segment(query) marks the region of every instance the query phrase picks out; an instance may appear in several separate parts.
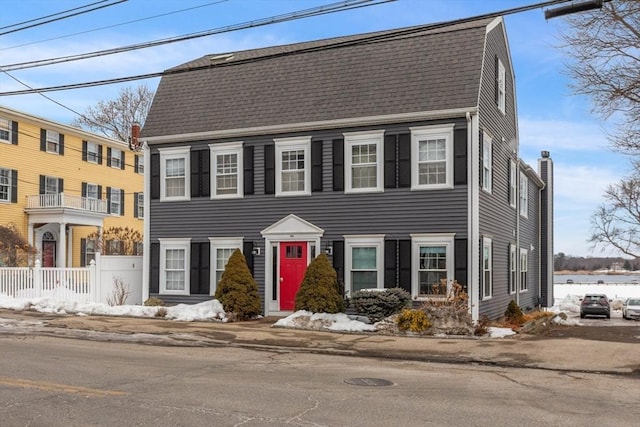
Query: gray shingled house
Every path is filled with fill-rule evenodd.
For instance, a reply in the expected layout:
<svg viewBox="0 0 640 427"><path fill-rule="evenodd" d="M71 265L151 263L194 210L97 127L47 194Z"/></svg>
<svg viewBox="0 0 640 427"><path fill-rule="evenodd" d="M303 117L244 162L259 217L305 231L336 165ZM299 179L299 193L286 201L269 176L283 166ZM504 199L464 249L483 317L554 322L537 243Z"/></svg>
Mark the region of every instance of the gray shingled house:
<svg viewBox="0 0 640 427"><path fill-rule="evenodd" d="M320 252L328 254L348 295L359 289L403 287L418 301L439 297L432 285L455 280L467 289L473 318L501 316L512 299L524 308L552 305L552 163L548 152L542 152L537 172L519 159L514 74L502 18L454 24L422 26L244 51L209 55L165 71L141 135L146 147L144 297L155 296L169 303L193 303L212 298L228 257L235 248L241 248L258 283L266 315L284 315L294 310L294 298L308 264Z"/></svg>

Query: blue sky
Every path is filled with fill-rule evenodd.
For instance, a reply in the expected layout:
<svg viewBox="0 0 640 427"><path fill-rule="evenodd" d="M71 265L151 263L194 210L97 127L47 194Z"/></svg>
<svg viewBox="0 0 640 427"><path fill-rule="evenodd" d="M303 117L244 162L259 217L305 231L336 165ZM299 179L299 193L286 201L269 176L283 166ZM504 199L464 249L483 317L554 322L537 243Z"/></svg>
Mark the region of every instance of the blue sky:
<svg viewBox="0 0 640 427"><path fill-rule="evenodd" d="M542 8L505 17L516 78L521 157L536 169L540 150L549 150L555 163L555 252L581 256L614 256L612 251L592 251L587 240L590 233L590 216L601 202L605 188L630 172L628 159L611 151L605 135L610 123L600 121L590 113L590 104L588 98L572 95L564 68L567 59L559 48L558 34L565 24L561 19L545 20ZM226 33L158 47L64 64L12 71L12 76L35 88L158 72L206 54L234 51L455 19L536 3L532 0L398 0L385 4L332 14ZM94 12L0 36L0 66L23 62L95 51L235 25L335 2L331 0L131 0ZM96 0L3 0L0 27L87 5ZM75 111L83 112L98 101L115 98L121 87L145 83L155 91L159 78L123 84L46 93L51 98ZM38 95L0 96L0 105L67 124L75 118L74 113ZM0 92L26 89L4 73L0 73Z"/></svg>

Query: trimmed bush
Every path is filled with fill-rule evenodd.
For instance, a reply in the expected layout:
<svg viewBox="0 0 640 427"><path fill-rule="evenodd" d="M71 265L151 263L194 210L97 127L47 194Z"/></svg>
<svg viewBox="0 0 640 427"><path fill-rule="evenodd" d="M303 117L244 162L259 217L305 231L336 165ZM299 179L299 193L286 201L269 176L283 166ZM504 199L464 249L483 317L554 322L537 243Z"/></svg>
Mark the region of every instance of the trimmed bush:
<svg viewBox="0 0 640 427"><path fill-rule="evenodd" d="M150 297L142 304L145 306L163 306L165 305L164 301L158 298L154 297Z"/></svg>
<svg viewBox="0 0 640 427"><path fill-rule="evenodd" d="M339 291L339 285L336 272L329 262L325 254L319 254L308 266L302 283L295 297L295 310L305 310L317 313L338 313L344 311L344 303L343 298Z"/></svg>
<svg viewBox="0 0 640 427"><path fill-rule="evenodd" d="M357 313L368 317L371 322L376 322L401 311L401 310L411 304L411 297L409 293L401 288L390 288L381 290L363 290L354 292L350 300L350 306L354 307Z"/></svg>
<svg viewBox="0 0 640 427"><path fill-rule="evenodd" d="M396 317L397 326L399 330L404 332L408 331L416 333L421 333L427 330L431 325L429 320L423 311L414 309L405 309Z"/></svg>
<svg viewBox="0 0 640 427"><path fill-rule="evenodd" d="M515 301L511 300L504 314L506 322L510 323L510 324L519 326L523 324L525 320L524 315L521 309Z"/></svg>
<svg viewBox="0 0 640 427"><path fill-rule="evenodd" d="M260 299L256 282L251 273L246 263L246 259L239 249L236 249L229 259L226 265L220 281L217 286L215 294L215 298L222 304L225 311L232 313L234 317L240 320L250 319L258 315L262 312Z"/></svg>

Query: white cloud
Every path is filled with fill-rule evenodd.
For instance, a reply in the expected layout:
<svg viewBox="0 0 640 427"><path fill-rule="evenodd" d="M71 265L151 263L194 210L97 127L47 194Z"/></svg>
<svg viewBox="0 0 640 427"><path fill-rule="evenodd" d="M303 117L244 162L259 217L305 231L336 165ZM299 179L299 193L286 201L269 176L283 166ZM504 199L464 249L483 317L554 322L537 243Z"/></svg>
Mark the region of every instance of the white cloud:
<svg viewBox="0 0 640 427"><path fill-rule="evenodd" d="M520 118L519 122L520 144L529 148L535 147L541 150L547 150L551 148L562 150L599 151L609 147L609 143L606 136L606 130L603 125L592 120L586 121L575 121L555 119Z"/></svg>

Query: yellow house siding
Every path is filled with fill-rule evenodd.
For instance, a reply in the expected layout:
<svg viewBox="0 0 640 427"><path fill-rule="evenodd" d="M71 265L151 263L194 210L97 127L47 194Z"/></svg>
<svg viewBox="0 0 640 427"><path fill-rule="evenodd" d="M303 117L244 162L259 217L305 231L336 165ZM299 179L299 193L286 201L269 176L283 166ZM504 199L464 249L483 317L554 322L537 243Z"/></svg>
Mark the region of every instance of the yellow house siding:
<svg viewBox="0 0 640 427"><path fill-rule="evenodd" d="M135 153L129 150L127 144L44 119L6 108L0 106L0 119L7 119L18 123L18 145L0 142L0 167L18 171L17 203L0 202L0 224L5 225L14 223L25 238L28 233L28 216L25 212L28 196L38 195L40 191L40 176L48 176L63 179L63 191L64 195L82 196L82 182L100 185L102 189L100 199L107 200L107 187L124 190L124 215L111 215L104 220L104 229L114 226L132 228L142 233L143 229L143 221L134 217L134 193L143 191L143 175L135 172ZM40 143L41 129L53 130L64 136L64 155L42 151ZM72 266L80 266L80 239L95 230L95 227L74 226L72 238ZM83 160L83 140L102 145L102 164L96 164ZM107 166L107 148L118 149L125 153L125 169Z"/></svg>

